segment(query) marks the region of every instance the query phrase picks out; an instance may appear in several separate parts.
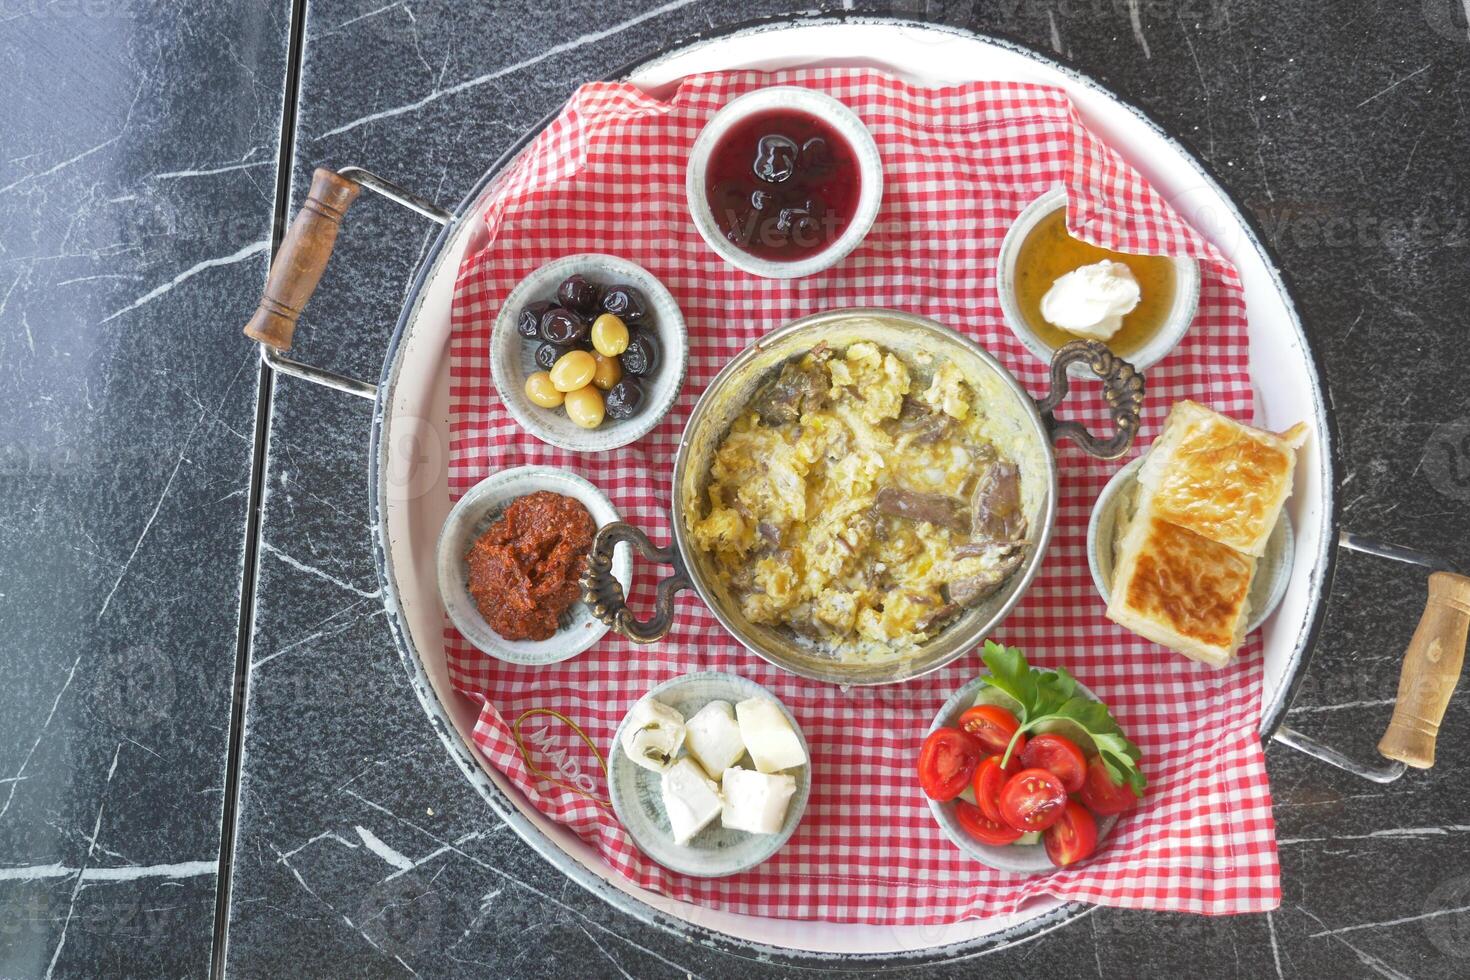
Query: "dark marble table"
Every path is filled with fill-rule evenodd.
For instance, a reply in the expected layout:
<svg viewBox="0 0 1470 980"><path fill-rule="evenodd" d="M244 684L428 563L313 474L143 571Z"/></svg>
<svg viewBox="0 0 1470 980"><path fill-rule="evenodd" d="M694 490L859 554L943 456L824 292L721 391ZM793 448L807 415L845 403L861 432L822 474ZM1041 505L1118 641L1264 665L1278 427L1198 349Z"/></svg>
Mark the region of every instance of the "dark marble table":
<svg viewBox="0 0 1470 980"><path fill-rule="evenodd" d="M371 0L163 6L93 0L0 0L0 351L0 625L0 976L240 975L748 976L759 967L640 924L570 884L504 827L449 763L410 690L385 623L371 560L364 474L371 404L264 372L238 330L261 282L283 189L299 202L313 165L365 164L449 205L530 124L559 105L573 85L697 31L783 10L777 2L439 4ZM1105 81L1178 133L1247 205L1280 258L1327 371L1342 446L1341 515L1346 527L1470 562L1470 200L1467 24L1460 0L1391 5L1251 0L1016 0L986 5L908 2L884 10L1020 38ZM931 972L957 975L1455 977L1470 974L1470 774L1459 752L1470 732L1470 699L1461 696L1447 715L1439 767L1377 787L1273 744L1269 753L1283 868L1283 906L1271 915L1212 919L1100 910L1036 942ZM1365 759L1386 720L1400 653L1422 605L1423 576L1376 559L1348 554L1340 564L1315 664L1288 721ZM299 335L296 356L350 375L374 378L427 228L389 206L359 206ZM258 516L251 511L253 467L263 486Z"/></svg>

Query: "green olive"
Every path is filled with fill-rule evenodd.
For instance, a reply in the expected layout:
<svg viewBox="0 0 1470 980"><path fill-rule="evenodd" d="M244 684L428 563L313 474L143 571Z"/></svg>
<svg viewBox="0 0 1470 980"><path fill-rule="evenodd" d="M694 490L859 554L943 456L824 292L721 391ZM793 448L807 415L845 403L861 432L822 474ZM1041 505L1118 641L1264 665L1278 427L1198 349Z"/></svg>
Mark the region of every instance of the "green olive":
<svg viewBox="0 0 1470 980"><path fill-rule="evenodd" d="M592 353L575 349L563 355L555 362L550 371L550 380L557 390L564 393L570 392L587 386L592 380L596 370L596 363Z"/></svg>
<svg viewBox="0 0 1470 980"><path fill-rule="evenodd" d="M545 408L554 408L562 405L565 395L555 387L549 374L544 371L539 371L527 376L525 384L525 392L528 399L536 405Z"/></svg>
<svg viewBox="0 0 1470 980"><path fill-rule="evenodd" d="M567 415L576 425L589 429L598 427L603 421L605 414L605 407L601 392L591 384L565 394L565 407Z"/></svg>
<svg viewBox="0 0 1470 980"><path fill-rule="evenodd" d="M608 356L599 353L595 355L596 367L592 383L598 388L604 391L608 391L620 381L622 376L622 369L620 363L616 357Z"/></svg>
<svg viewBox="0 0 1470 980"><path fill-rule="evenodd" d="M591 341L597 352L607 357L615 357L621 354L627 349L630 338L629 330L622 319L612 313L604 313L595 320L591 329Z"/></svg>

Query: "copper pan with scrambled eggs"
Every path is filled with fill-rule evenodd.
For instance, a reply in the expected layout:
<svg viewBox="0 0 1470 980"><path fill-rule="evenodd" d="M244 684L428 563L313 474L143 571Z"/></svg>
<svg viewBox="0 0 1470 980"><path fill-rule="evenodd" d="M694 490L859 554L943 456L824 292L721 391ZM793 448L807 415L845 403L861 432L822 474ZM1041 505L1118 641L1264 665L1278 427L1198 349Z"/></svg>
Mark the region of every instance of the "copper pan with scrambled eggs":
<svg viewBox="0 0 1470 980"><path fill-rule="evenodd" d="M932 319L889 309L844 309L806 317L775 331L733 359L704 392L686 425L673 472L673 547L655 548L641 530L626 523L607 524L598 534L583 585L588 603L599 618L636 642L654 642L672 628L676 592L692 588L733 636L764 659L806 677L842 684L881 684L901 681L938 668L974 647L1010 612L1033 578L1053 528L1057 487L1053 442L1069 437L1090 455L1109 460L1125 454L1137 429L1143 377L1099 343L1079 340L1056 351L1048 396L1036 402L997 360L972 341ZM608 572L614 547L624 540L673 571L659 583L655 615L639 621L627 607L622 588ZM1105 439L1052 414L1068 391L1067 366L1085 362L1104 384L1115 430Z"/></svg>

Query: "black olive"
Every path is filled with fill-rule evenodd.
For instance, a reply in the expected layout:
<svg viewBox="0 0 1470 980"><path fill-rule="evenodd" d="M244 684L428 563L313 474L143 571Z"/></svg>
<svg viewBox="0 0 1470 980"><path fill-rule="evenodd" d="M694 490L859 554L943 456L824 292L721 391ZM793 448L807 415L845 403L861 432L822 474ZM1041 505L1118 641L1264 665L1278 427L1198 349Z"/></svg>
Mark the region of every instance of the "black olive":
<svg viewBox="0 0 1470 980"><path fill-rule="evenodd" d="M557 289L556 298L560 305L585 317L590 317L597 312L602 292L600 287L579 274L574 274L563 281Z"/></svg>
<svg viewBox="0 0 1470 980"><path fill-rule="evenodd" d="M605 400L605 411L608 417L615 419L628 419L642 409L645 397L643 387L636 378L624 377L608 393Z"/></svg>
<svg viewBox="0 0 1470 980"><path fill-rule="evenodd" d="M562 307L552 307L543 316L540 323L539 333L542 339L550 343L566 346L571 346L579 343L587 338L590 328L586 320L574 312Z"/></svg>
<svg viewBox="0 0 1470 980"><path fill-rule="evenodd" d="M631 285L615 285L608 288L603 294L601 304L603 311L619 316L628 326L643 322L647 314L647 304L641 291Z"/></svg>
<svg viewBox="0 0 1470 980"><path fill-rule="evenodd" d="M625 374L640 377L646 377L652 374L658 366L660 352L657 342L651 333L641 330L633 333L630 338L628 346L620 356L621 365Z"/></svg>
<svg viewBox="0 0 1470 980"><path fill-rule="evenodd" d="M574 348L548 343L542 343L537 348L534 355L536 365L541 369L549 372L559 358Z"/></svg>
<svg viewBox="0 0 1470 980"><path fill-rule="evenodd" d="M536 339L539 335L540 322L545 312L551 308L551 303L538 301L527 304L521 311L517 321L517 332L521 337L529 339Z"/></svg>

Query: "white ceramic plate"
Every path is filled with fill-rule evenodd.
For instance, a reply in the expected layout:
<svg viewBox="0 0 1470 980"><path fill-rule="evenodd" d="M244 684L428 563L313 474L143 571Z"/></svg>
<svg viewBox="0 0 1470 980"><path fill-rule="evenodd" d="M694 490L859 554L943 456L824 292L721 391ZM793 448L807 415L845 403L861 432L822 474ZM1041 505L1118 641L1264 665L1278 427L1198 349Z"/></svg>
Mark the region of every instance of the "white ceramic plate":
<svg viewBox="0 0 1470 980"><path fill-rule="evenodd" d="M939 802L928 798L928 804L937 822L954 845L978 862L998 870L1027 875L1049 874L1057 869L1047 855L1043 844L986 845L973 838L961 828L955 815L954 802ZM976 677L951 696L940 710L930 727L929 732L948 726L955 727L961 714L972 705L982 685L981 677ZM1115 815L1099 818L1098 823L1098 852L1102 850L1119 816ZM1078 690L1095 701L1097 697L1078 681Z"/></svg>
<svg viewBox="0 0 1470 980"><path fill-rule="evenodd" d="M530 433L548 444L578 452L603 452L626 445L646 435L671 408L683 382L687 360L687 331L684 318L671 293L651 274L633 262L610 255L586 253L559 258L535 270L512 289L501 306L494 323L491 342L491 369L495 387L512 415ZM533 359L538 342L523 338L516 332L516 321L524 305L539 300L554 300L557 287L566 278L578 272L599 285L633 284L647 299L661 358L645 390L646 405L639 413L624 421L607 418L597 429L583 429L568 418L564 408L547 409L533 404L525 394L525 378L540 369Z"/></svg>
<svg viewBox="0 0 1470 980"><path fill-rule="evenodd" d="M591 647L609 628L595 618L582 602L575 602L562 617L556 635L544 641L512 641L504 639L485 622L468 590L468 569L464 557L471 544L494 522L515 499L543 489L579 500L588 510L598 528L621 519L611 503L593 484L569 472L551 467L527 466L496 472L471 488L448 514L436 546L436 570L440 593L447 613L459 632L478 649L502 661L526 665L541 665L567 660ZM624 544L614 552L613 574L627 591L632 573L632 555Z"/></svg>
<svg viewBox="0 0 1470 980"><path fill-rule="evenodd" d="M1119 522L1130 506L1139 470L1147 456L1142 456L1115 473L1096 500L1089 523L1087 542L1089 565L1094 585L1105 603L1110 600L1114 568L1114 555ZM1266 552L1258 561L1257 570L1249 591L1250 608L1245 632L1250 633L1261 627L1282 600L1290 583L1295 547L1295 537L1289 513L1285 509L1267 541Z"/></svg>
<svg viewBox="0 0 1470 980"><path fill-rule="evenodd" d="M783 827L778 834L755 834L722 828L719 818L694 836L687 845L675 845L660 796L660 775L631 761L622 749L622 734L628 722L627 716L619 726L608 754L608 779L614 812L637 846L650 858L670 870L697 877L725 877L753 868L771 857L787 842L801 820L811 789L810 751L799 724L786 706L760 685L734 674L704 672L681 676L651 689L646 696L677 710L687 720L712 700L724 700L733 705L753 697L768 698L776 703L796 733L809 762L805 765L784 771L796 778L796 793L789 802ZM750 768L748 753L738 764Z"/></svg>

